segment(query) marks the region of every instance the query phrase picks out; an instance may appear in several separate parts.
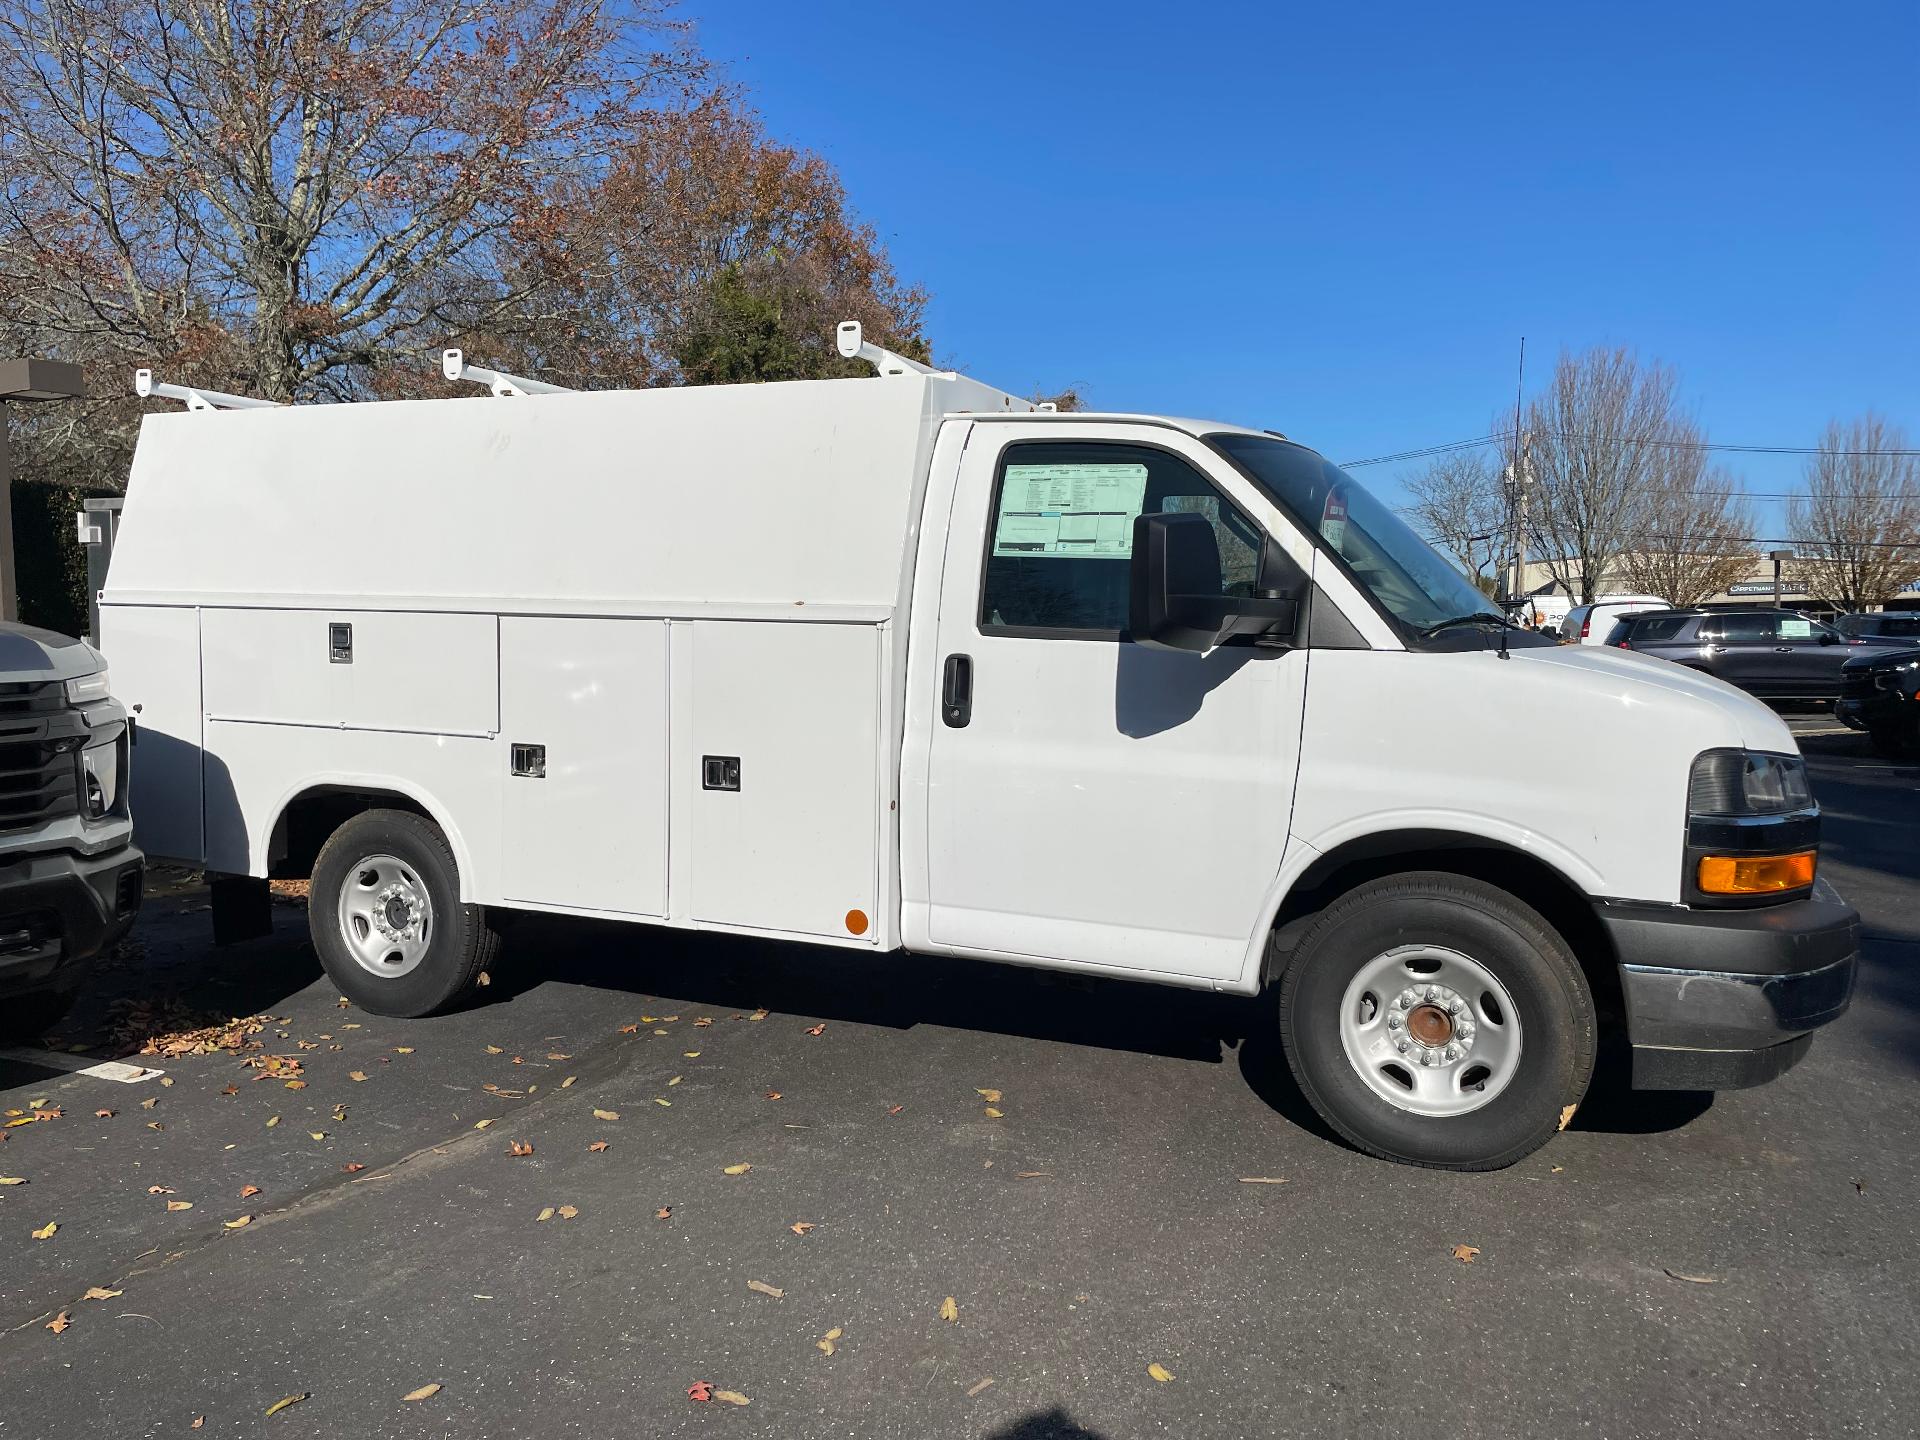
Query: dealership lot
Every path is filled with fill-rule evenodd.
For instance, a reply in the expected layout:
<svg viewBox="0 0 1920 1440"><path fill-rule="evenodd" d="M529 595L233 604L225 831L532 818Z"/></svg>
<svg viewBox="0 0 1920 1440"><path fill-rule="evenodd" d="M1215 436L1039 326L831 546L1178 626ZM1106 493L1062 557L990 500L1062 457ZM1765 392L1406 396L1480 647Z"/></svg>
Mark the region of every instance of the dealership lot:
<svg viewBox="0 0 1920 1440"><path fill-rule="evenodd" d="M708 937L528 919L475 1009L423 1022L388 1021L342 1007L314 964L298 904L279 906L274 938L214 951L201 891L184 884L151 899L131 954L99 975L72 1028L78 1040L111 1030L112 1001L142 1000L165 1029L234 1016L273 1017L210 1054L134 1058L165 1073L129 1084L66 1070L120 1053L0 1059L0 1106L28 1121L1 1133L0 1231L0 1436L182 1435L199 1415L206 1435L641 1434L1083 1436L1466 1432L1797 1435L1910 1433L1905 1377L1920 1301L1914 1194L1920 1101L1920 768L1875 762L1860 739L1815 716L1796 720L1827 818L1826 872L1861 909L1867 935L1855 1008L1779 1083L1712 1099L1598 1090L1564 1135L1510 1171L1481 1176L1404 1170L1357 1156L1327 1136L1290 1087L1253 1002L917 958L866 958ZM697 1381L752 1403L688 1398Z"/></svg>

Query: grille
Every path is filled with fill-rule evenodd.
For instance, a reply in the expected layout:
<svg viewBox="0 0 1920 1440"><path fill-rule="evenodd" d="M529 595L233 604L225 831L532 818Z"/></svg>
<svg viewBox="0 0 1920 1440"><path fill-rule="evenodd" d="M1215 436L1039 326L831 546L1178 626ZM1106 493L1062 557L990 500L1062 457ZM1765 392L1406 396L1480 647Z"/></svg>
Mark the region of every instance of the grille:
<svg viewBox="0 0 1920 1440"><path fill-rule="evenodd" d="M1876 690L1874 673L1868 669L1858 671L1842 671L1840 699L1866 699L1872 697Z"/></svg>
<svg viewBox="0 0 1920 1440"><path fill-rule="evenodd" d="M31 828L57 817L78 813L79 803L75 761L71 749L57 747L51 722L68 709L61 681L0 685L0 832Z"/></svg>

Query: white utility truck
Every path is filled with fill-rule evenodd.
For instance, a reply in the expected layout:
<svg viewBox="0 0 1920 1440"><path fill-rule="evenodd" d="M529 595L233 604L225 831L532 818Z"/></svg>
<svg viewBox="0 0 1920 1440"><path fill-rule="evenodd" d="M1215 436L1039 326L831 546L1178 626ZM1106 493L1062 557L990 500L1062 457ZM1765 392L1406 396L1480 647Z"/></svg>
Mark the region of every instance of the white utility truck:
<svg viewBox="0 0 1920 1440"><path fill-rule="evenodd" d="M495 396L276 408L142 380L193 408L145 418L100 614L117 690L137 716L133 809L144 849L231 877L310 876L313 941L334 983L366 1010L418 1016L461 1000L494 950L499 911L539 910L850 947L897 966L914 953L966 956L1272 998L1271 1018L1306 1096L1355 1145L1401 1161L1466 1169L1510 1164L1548 1139L1586 1092L1602 1023L1624 1028L1638 1086L1702 1089L1756 1084L1790 1067L1851 997L1857 917L1815 873L1818 815L1793 738L1773 712L1722 682L1631 653L1555 645L1516 628L1361 486L1312 451L1269 431L1137 414L1062 414L877 349L843 325L841 351L874 361L875 378L572 394L447 360L447 374L490 382ZM1576 742L1582 765L1511 741L1514 718Z"/></svg>

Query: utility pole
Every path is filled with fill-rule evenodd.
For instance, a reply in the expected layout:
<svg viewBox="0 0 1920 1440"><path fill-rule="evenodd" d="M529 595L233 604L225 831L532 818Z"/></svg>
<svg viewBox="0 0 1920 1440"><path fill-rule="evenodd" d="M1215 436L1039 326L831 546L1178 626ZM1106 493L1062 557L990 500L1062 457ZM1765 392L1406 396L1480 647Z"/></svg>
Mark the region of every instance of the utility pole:
<svg viewBox="0 0 1920 1440"><path fill-rule="evenodd" d="M1768 552L1768 556L1772 563L1773 589L1773 603L1775 610L1783 607L1783 562L1795 558L1795 552L1790 549L1777 549Z"/></svg>

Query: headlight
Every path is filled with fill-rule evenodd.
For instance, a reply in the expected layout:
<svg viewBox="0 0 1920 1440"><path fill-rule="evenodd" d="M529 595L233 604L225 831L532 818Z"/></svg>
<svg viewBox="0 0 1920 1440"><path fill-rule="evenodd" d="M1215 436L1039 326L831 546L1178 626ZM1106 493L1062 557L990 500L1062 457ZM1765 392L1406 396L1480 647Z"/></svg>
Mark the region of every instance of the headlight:
<svg viewBox="0 0 1920 1440"><path fill-rule="evenodd" d="M107 698L110 692L108 671L104 669L95 673L66 681L66 697L69 704L78 705L90 703Z"/></svg>
<svg viewBox="0 0 1920 1440"><path fill-rule="evenodd" d="M1811 809L1813 799L1803 759L1797 756L1727 749L1704 752L1695 759L1690 776L1688 809L1691 816L1722 817L1781 815Z"/></svg>
<svg viewBox="0 0 1920 1440"><path fill-rule="evenodd" d="M117 737L86 746L81 752L81 774L86 813L91 818L100 818L112 812L117 802L121 781L121 741Z"/></svg>

